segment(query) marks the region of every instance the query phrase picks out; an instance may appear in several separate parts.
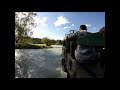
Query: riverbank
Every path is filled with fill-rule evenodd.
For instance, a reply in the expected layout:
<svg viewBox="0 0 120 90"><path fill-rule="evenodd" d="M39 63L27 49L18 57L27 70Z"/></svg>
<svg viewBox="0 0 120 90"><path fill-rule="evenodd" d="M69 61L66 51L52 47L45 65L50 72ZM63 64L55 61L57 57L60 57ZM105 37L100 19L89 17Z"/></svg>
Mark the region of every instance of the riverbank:
<svg viewBox="0 0 120 90"><path fill-rule="evenodd" d="M46 44L15 44L15 49L39 49L48 48L52 48L52 46L46 46Z"/></svg>

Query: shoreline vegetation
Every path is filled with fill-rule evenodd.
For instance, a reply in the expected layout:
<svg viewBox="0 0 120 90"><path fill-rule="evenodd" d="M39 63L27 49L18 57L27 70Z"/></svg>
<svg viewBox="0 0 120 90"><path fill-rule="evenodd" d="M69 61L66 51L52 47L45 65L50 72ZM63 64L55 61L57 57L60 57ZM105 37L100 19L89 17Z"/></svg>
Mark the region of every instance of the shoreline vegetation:
<svg viewBox="0 0 120 90"><path fill-rule="evenodd" d="M52 46L46 46L46 44L26 44L28 43L24 44L18 43L20 44L15 44L15 49L41 49L48 48L52 48Z"/></svg>
<svg viewBox="0 0 120 90"><path fill-rule="evenodd" d="M32 28L36 28L37 24L33 21L35 21L34 17L38 14L34 12L15 12L15 49L39 49L48 48L52 48L51 44L52 45L61 45L63 41L64 40L56 40L48 38L49 37L37 38L31 37L31 36L34 32L33 33Z"/></svg>

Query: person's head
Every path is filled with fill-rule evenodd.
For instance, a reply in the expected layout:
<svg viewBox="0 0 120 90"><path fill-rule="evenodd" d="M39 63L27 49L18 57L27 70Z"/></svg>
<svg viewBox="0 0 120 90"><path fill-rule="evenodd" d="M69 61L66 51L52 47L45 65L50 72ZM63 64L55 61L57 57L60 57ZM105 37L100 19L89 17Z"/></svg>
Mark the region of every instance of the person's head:
<svg viewBox="0 0 120 90"><path fill-rule="evenodd" d="M80 32L85 31L87 31L87 29L86 25L80 25Z"/></svg>

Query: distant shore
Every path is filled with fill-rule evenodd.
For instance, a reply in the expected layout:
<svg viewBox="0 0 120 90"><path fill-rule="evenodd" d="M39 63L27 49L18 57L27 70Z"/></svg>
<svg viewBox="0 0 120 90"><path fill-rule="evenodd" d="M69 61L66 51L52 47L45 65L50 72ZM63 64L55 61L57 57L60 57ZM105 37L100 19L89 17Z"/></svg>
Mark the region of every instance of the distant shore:
<svg viewBox="0 0 120 90"><path fill-rule="evenodd" d="M15 49L41 49L48 48L52 48L52 46L46 46L46 44L15 44Z"/></svg>

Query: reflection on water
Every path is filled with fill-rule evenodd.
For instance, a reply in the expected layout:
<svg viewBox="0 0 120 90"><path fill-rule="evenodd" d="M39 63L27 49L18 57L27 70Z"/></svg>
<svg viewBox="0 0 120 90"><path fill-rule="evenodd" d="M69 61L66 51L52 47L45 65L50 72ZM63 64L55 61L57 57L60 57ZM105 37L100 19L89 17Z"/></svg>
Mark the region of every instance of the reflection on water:
<svg viewBox="0 0 120 90"><path fill-rule="evenodd" d="M61 52L62 54L61 48L53 47L55 48L45 49L15 49L15 77L18 78L66 78L66 73L62 71L61 64L60 66L61 62Z"/></svg>

